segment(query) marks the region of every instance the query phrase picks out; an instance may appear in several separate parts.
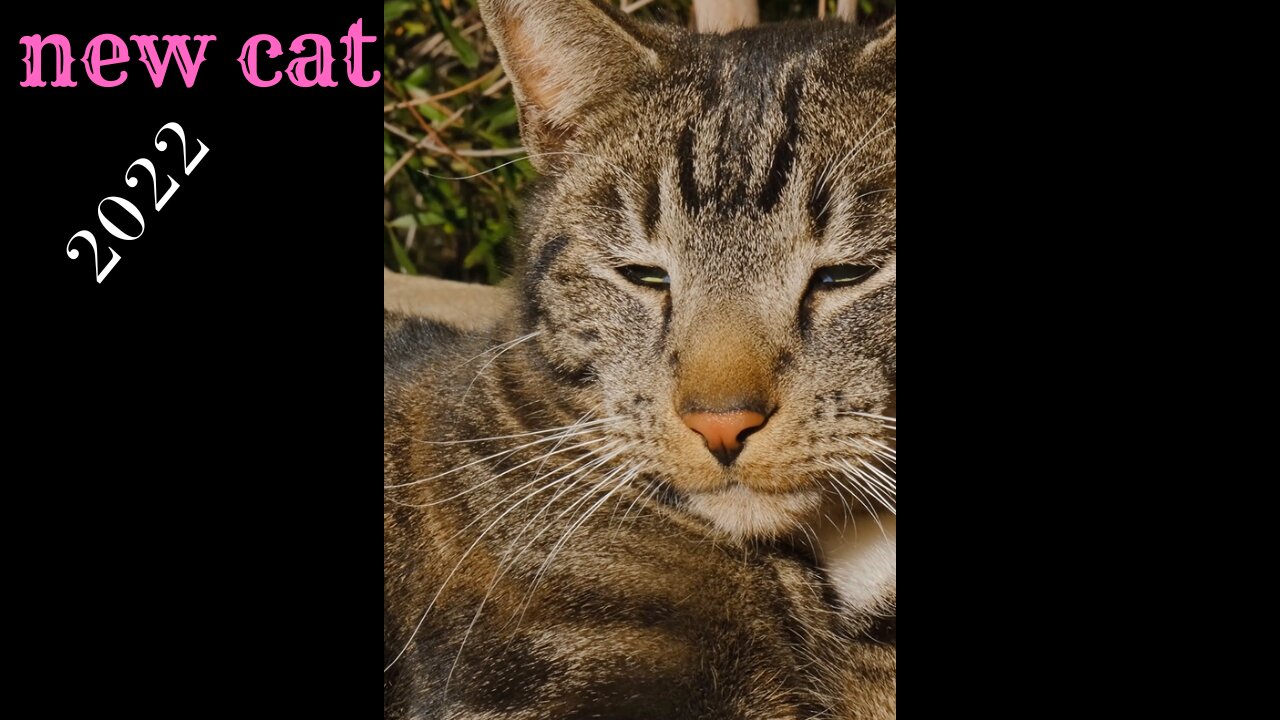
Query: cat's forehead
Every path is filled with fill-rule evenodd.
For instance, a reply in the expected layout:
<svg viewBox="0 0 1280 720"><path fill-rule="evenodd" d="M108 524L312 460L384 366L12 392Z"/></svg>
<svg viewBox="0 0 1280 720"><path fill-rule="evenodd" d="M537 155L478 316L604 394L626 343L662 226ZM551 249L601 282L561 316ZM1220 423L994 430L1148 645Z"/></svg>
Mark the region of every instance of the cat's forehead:
<svg viewBox="0 0 1280 720"><path fill-rule="evenodd" d="M894 94L877 85L882 79L857 70L856 61L869 36L828 22L779 31L757 30L721 36L689 35L667 53L663 74L633 90L633 102L582 127L582 153L560 182L566 206L576 206L581 231L602 246L629 248L657 244L678 251L715 252L753 265L809 251L818 240L842 245L849 254L880 251L892 246L896 175Z"/></svg>

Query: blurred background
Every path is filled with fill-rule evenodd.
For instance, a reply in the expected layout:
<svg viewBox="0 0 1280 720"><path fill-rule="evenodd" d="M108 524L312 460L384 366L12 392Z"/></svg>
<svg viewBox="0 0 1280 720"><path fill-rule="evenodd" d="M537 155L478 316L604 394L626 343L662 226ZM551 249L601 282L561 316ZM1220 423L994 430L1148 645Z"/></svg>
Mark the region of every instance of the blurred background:
<svg viewBox="0 0 1280 720"><path fill-rule="evenodd" d="M509 266L520 191L536 175L520 147L516 109L496 53L485 34L474 0L385 0L384 11L384 266L392 271L496 284ZM835 15L838 0L759 0L761 22ZM691 0L609 0L639 18L689 26ZM893 15L897 0L857 0L857 22L875 25Z"/></svg>

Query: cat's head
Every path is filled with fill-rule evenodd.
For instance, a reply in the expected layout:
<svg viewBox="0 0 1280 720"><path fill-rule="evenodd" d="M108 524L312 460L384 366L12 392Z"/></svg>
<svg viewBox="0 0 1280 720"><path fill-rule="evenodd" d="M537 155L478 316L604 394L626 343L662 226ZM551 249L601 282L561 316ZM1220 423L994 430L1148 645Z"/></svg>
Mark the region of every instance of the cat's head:
<svg viewBox="0 0 1280 720"><path fill-rule="evenodd" d="M785 533L834 497L853 507L894 505L896 346L896 25L866 31L837 21L766 26L725 35L698 35L638 24L590 0L481 0L480 5L517 96L523 138L533 162L547 177L526 206L521 287L529 352L550 390L579 413L620 419L608 426L622 465L640 472L637 481L660 479L682 505L738 538Z"/></svg>

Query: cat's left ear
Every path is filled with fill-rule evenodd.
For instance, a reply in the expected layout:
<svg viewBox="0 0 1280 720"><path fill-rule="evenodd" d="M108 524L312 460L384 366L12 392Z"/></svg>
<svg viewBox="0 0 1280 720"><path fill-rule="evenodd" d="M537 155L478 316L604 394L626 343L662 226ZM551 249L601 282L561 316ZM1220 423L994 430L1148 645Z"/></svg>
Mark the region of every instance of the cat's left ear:
<svg viewBox="0 0 1280 720"><path fill-rule="evenodd" d="M658 68L658 53L642 41L642 33L625 18L591 0L478 0L482 17L512 84L518 108L522 138L534 166L545 173L563 163L564 157L545 154L559 152L576 130L577 120L584 114L623 100L626 91Z"/></svg>

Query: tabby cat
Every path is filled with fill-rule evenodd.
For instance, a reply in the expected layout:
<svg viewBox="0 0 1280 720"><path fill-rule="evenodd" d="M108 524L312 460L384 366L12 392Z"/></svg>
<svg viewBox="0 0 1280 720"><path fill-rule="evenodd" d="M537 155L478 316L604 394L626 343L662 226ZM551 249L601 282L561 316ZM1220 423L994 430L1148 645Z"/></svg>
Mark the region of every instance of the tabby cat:
<svg viewBox="0 0 1280 720"><path fill-rule="evenodd" d="M526 199L513 315L482 334L387 311L384 332L385 521L384 708L385 718L521 719L620 718L886 718L895 716L896 638L895 482L896 370L896 24L870 31L836 21L775 25L710 36L639 23L593 0L480 0L480 9L517 95L523 139L544 178Z"/></svg>

